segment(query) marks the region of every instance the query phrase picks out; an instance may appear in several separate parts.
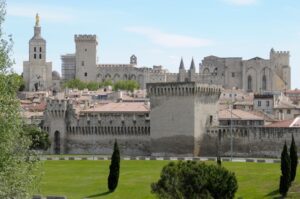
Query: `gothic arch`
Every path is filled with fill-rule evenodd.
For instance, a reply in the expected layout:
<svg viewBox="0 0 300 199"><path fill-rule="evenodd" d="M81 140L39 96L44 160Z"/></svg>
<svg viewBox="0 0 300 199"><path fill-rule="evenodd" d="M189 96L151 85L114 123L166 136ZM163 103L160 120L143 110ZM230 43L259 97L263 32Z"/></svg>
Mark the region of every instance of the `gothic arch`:
<svg viewBox="0 0 300 199"><path fill-rule="evenodd" d="M120 80L120 76L117 72L114 76L113 80L115 81L113 82L116 82Z"/></svg>
<svg viewBox="0 0 300 199"><path fill-rule="evenodd" d="M110 80L111 79L111 75L110 74L106 74L105 77L106 80Z"/></svg>
<svg viewBox="0 0 300 199"><path fill-rule="evenodd" d="M247 80L247 91L253 91L253 83L252 76L250 75L248 75Z"/></svg>
<svg viewBox="0 0 300 199"><path fill-rule="evenodd" d="M209 74L210 72L209 68L204 68L203 73L204 74Z"/></svg>

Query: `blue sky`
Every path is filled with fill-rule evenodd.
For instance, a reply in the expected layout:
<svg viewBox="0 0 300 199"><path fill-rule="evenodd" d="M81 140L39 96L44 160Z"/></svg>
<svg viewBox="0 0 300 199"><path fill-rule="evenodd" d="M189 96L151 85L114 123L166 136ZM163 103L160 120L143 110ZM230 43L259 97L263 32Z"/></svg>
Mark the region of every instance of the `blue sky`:
<svg viewBox="0 0 300 199"><path fill-rule="evenodd" d="M206 56L213 55L224 57L241 57L248 59L257 56L264 58L269 58L269 52L272 47L276 50L289 50L291 55L290 60L292 71L292 88L300 88L300 7L300 1L290 0L163 0L88 0L81 1L55 0L26 0L8 0L7 5L7 15L4 27L6 34L13 34L14 46L15 71L22 73L22 62L28 59L28 41L32 37L35 18L35 14L39 13L43 36L47 41L47 60L53 62L53 70L61 71L60 55L67 53L75 53L74 34L97 34L99 43L98 48L99 63L128 63L130 55L135 54L138 58L139 65L143 66L162 65L172 72L178 72L180 57L184 58L185 66L189 67L192 56L197 64Z"/></svg>

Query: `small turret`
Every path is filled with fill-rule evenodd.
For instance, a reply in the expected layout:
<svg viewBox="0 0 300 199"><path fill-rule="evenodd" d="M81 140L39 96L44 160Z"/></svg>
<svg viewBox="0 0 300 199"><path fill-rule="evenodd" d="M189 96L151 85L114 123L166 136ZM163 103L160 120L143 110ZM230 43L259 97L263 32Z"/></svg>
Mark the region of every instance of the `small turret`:
<svg viewBox="0 0 300 199"><path fill-rule="evenodd" d="M179 82L183 82L186 81L186 71L184 65L183 58L181 58L179 69L179 73L178 80Z"/></svg>
<svg viewBox="0 0 300 199"><path fill-rule="evenodd" d="M189 81L195 81L195 73L196 73L194 60L192 57L192 59L189 71Z"/></svg>
<svg viewBox="0 0 300 199"><path fill-rule="evenodd" d="M133 54L130 58L130 64L135 65L137 65L137 57L134 55Z"/></svg>
<svg viewBox="0 0 300 199"><path fill-rule="evenodd" d="M194 70L195 69L195 65L193 57L192 59L190 67L190 70Z"/></svg>
<svg viewBox="0 0 300 199"><path fill-rule="evenodd" d="M183 58L181 58L179 69L180 72L181 69L185 70L184 63L183 62Z"/></svg>

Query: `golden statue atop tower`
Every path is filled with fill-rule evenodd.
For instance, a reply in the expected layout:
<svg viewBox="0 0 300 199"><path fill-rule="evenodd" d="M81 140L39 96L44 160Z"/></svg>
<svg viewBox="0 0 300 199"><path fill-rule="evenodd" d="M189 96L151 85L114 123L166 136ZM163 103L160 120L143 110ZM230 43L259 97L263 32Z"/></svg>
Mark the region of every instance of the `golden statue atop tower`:
<svg viewBox="0 0 300 199"><path fill-rule="evenodd" d="M39 26L40 17L39 16L37 12L36 17L36 19L35 26Z"/></svg>

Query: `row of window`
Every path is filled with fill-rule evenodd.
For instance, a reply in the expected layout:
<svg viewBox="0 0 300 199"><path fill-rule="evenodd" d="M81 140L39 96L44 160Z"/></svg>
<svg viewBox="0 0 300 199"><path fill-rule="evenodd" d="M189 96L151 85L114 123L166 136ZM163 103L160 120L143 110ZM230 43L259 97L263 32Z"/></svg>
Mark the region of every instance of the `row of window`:
<svg viewBox="0 0 300 199"><path fill-rule="evenodd" d="M258 101L258 105L257 103L258 107L261 107L262 103L261 101ZM266 101L266 106L269 107L270 105L270 101Z"/></svg>
<svg viewBox="0 0 300 199"><path fill-rule="evenodd" d="M37 59L37 54L34 54L34 59ZM42 54L39 54L39 59L42 59Z"/></svg>
<svg viewBox="0 0 300 199"><path fill-rule="evenodd" d="M34 52L37 52L37 47L34 47ZM39 52L42 52L42 47L39 47Z"/></svg>
<svg viewBox="0 0 300 199"><path fill-rule="evenodd" d="M253 85L251 84L253 84L252 80L252 76L249 75L247 79L247 87L248 91L252 91L253 89ZM267 80L266 75L263 75L262 80L262 88L263 90L267 90Z"/></svg>

